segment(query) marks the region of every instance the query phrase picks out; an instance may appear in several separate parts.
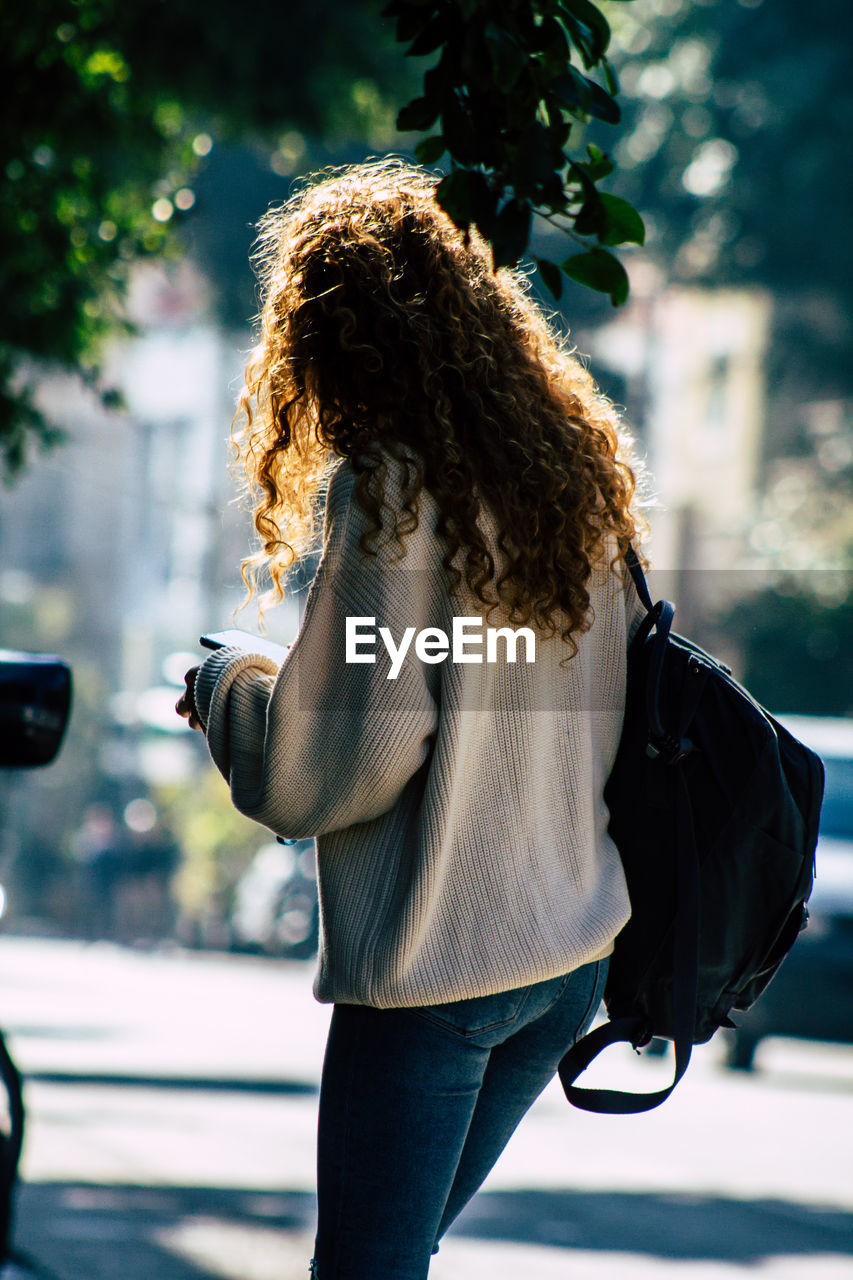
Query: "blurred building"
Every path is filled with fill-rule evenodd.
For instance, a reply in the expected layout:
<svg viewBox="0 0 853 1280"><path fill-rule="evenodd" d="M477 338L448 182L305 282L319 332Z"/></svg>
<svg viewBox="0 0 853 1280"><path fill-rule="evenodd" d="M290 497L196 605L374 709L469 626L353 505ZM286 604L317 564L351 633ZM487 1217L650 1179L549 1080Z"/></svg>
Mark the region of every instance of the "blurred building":
<svg viewBox="0 0 853 1280"><path fill-rule="evenodd" d="M769 297L754 290L672 288L662 292L639 290L623 316L595 332L592 340L594 359L621 375L634 417L639 414L657 506L650 512L649 554L656 569L675 575L681 617L690 613L697 591L707 595L713 581L724 591L722 572L742 565L760 488L765 426L765 361L771 310Z"/></svg>
<svg viewBox="0 0 853 1280"><path fill-rule="evenodd" d="M235 493L228 475L228 426L233 409L233 384L240 372L239 342L196 315L203 310L199 282L188 267L172 279L157 271L143 274L131 299L140 336L113 349L106 377L126 401L124 411L107 410L99 398L73 378L48 372L39 376L37 402L48 418L67 433L67 442L49 455L34 460L21 481L3 495L0 511L0 599L31 607L39 643L81 646L98 662L110 687L138 692L161 680L159 666L169 650L195 648L200 628L224 625L239 597L239 560L248 544L247 520L231 504Z"/></svg>
<svg viewBox="0 0 853 1280"><path fill-rule="evenodd" d="M146 269L136 280L130 300L138 335L114 346L105 378L120 393L125 407L111 410L76 378L39 369L36 401L50 422L66 431L67 443L33 460L19 483L0 494L0 647L58 652L72 664L76 686L69 738L55 766L32 774L9 772L0 778L0 881L11 887L11 906L56 920L69 914L48 892L48 881L64 886L63 866L87 805L102 803L134 834L129 815L157 784L181 783L206 765L206 752L173 709L184 670L204 655L197 642L201 633L233 625L232 614L244 594L238 566L250 547L251 518L236 502L236 486L229 474L229 429L249 336L227 333L210 318L201 279L187 263L171 273ZM279 613L277 625L295 629L296 608Z"/></svg>
<svg viewBox="0 0 853 1280"><path fill-rule="evenodd" d="M78 380L49 372L39 373L37 402L49 420L67 432L67 443L33 462L19 483L4 494L0 506L0 600L31 606L38 641L60 648L70 641L96 659L111 689L137 694L162 682L162 663L174 650L197 651L199 633L232 625L232 614L244 595L238 566L252 544L251 518L242 506L229 466L232 455L229 432L249 337L226 332L209 317L203 279L187 260L174 272L151 267L139 271L129 301L138 336L113 347L104 380L122 396L123 410L110 410ZM297 614L285 607L276 624L288 630Z"/></svg>

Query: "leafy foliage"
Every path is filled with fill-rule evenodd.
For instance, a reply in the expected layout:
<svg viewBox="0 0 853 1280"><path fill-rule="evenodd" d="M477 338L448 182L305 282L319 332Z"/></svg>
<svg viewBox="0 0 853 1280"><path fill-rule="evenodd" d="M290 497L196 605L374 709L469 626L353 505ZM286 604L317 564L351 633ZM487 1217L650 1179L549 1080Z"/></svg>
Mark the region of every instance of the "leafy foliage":
<svg viewBox="0 0 853 1280"><path fill-rule="evenodd" d="M210 148L231 137L263 137L268 154L278 147L281 175L297 167L303 132L335 142L372 141L391 100L406 101L420 66L399 56L389 21L382 25L378 0L325 0L287 5L261 0L245 18L224 0L207 0L202 19L196 0L45 0L36 6L13 0L0 13L0 67L12 110L0 126L0 276L5 304L0 322L0 455L7 474L22 469L31 445L47 446L57 435L36 411L24 372L34 359L75 368L98 386L98 354L105 335L130 326L123 305L130 266L141 257L176 252L181 224L196 201L196 180ZM441 185L441 200L461 224L475 222L493 244L496 264L515 262L528 245L534 210L573 230L585 249L560 268L542 263L543 276L556 295L566 275L624 301L627 280L609 247L643 237L642 222L623 202L596 189L613 165L595 146L568 160L564 150L575 121L618 122L615 77L606 58L611 28L592 0L395 0L384 12L396 18L396 35L416 59L440 55L424 77L423 93L400 112L399 128L426 131L438 120L441 132L421 142L418 156L429 165L449 154L452 169Z"/></svg>
<svg viewBox="0 0 853 1280"><path fill-rule="evenodd" d="M806 12L797 0L748 0L734 5L726 0L669 0L664 11L657 0L637 0L617 12L614 60L620 77L623 125L615 152L620 191L642 208L653 210L666 253L678 256L674 269L682 278L741 283L745 273L769 285L806 282L837 272L853 279L850 263L853 241L841 231L850 224L852 186L842 161L853 109L853 80L849 73L849 52L853 29L853 11L830 0L814 0ZM817 212L827 235L815 235Z"/></svg>
<svg viewBox="0 0 853 1280"><path fill-rule="evenodd" d="M853 189L847 155L853 109L853 79L849 71L853 10L832 0L813 0L806 11L797 0L666 0L639 0L613 9L613 61L618 71L623 118L614 152L614 189L649 216L648 254L659 264L665 279L709 286L759 287L771 291L775 301L774 340L768 357L775 432L799 400L853 397L853 364L848 356L853 332Z"/></svg>
<svg viewBox="0 0 853 1280"><path fill-rule="evenodd" d="M166 219L157 220L151 209L158 194L166 199L186 183L194 156L178 108L170 111L166 101L146 96L144 112L133 96L131 68L107 30L106 6L87 2L74 7L59 2L42 7L37 21L4 10L2 26L3 79L16 110L4 115L0 236L3 248L0 271L4 301L0 326L0 372L3 376L0 429L6 448L6 466L14 471L24 463L28 434L47 431L34 410L27 390L14 377L17 351L67 364L92 363L99 338L121 317L119 301L129 262L141 255L161 251L167 238ZM155 194L151 187L166 169L173 179Z"/></svg>
<svg viewBox="0 0 853 1280"><path fill-rule="evenodd" d="M611 125L619 123L618 84L607 56L611 33L607 18L591 0L392 0L382 12L396 20L396 36L414 57L439 52L438 60L424 75L422 93L398 113L398 129L422 132L439 127L414 148L422 163L433 164L446 154L452 167L437 189L440 204L460 227L475 226L492 245L494 266L514 265L529 247L533 214L542 216L584 247L560 264L537 258L542 278L555 297L560 296L564 276L609 295L615 306L628 296L628 275L608 247L645 240L642 218L626 200L599 191L598 184L612 173L613 163L593 144L569 154L567 149L574 127L596 120Z"/></svg>
<svg viewBox="0 0 853 1280"><path fill-rule="evenodd" d="M0 277L4 304L0 321L0 455L7 474L22 469L31 444L50 444L57 435L35 410L24 371L31 358L74 367L96 384L98 351L105 335L129 324L123 305L129 266L141 257L177 251L177 230L196 200L193 180L212 145L228 137L266 131L274 151L276 131L302 129L341 141L368 133L372 116L383 107L377 80L395 85L393 41L384 38L374 0L316 0L311 4L283 5L261 0L245 15L223 0L208 0L202 12L195 0L46 0L36 5L10 0L0 12L0 68L8 105L0 129Z"/></svg>
<svg viewBox="0 0 853 1280"><path fill-rule="evenodd" d="M846 587L835 598L825 599L814 589L825 575L818 571L803 579L781 576L776 586L767 586L743 600L716 623L724 636L740 645L745 668L738 674L757 699L773 711L792 713L835 716L853 716L853 664L846 658L853 645L853 595L849 591L849 575L845 575Z"/></svg>

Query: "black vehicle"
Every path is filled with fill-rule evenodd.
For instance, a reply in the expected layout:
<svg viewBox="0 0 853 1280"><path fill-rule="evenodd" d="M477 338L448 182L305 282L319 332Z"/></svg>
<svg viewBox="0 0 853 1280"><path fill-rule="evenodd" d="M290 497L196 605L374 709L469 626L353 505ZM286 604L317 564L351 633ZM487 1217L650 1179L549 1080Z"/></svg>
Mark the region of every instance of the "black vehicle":
<svg viewBox="0 0 853 1280"><path fill-rule="evenodd" d="M70 713L71 697L71 675L67 663L51 655L25 653L0 649L0 767L17 768L49 764L58 753Z"/></svg>
<svg viewBox="0 0 853 1280"><path fill-rule="evenodd" d="M792 732L821 756L827 773L816 860L816 878L809 904L809 923L767 989L749 1012L737 1015L738 1028L729 1035L727 1060L729 1067L751 1070L758 1044L773 1035L853 1044L853 720L831 718L779 717Z"/></svg>
<svg viewBox="0 0 853 1280"><path fill-rule="evenodd" d="M54 656L0 650L0 768L22 768L49 764L58 753L70 714L71 700L71 673L66 663ZM0 1033L0 1076L7 1094L9 1122L5 1131L0 1131L0 1266L10 1256L9 1243L11 1199L23 1137L24 1112L19 1074Z"/></svg>

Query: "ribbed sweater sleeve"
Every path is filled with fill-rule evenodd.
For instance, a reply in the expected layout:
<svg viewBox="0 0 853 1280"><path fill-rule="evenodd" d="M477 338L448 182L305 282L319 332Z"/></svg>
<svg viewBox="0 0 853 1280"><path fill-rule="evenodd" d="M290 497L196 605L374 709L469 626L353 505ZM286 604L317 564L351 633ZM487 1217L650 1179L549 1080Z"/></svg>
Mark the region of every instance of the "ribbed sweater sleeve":
<svg viewBox="0 0 853 1280"><path fill-rule="evenodd" d="M374 819L392 808L410 779L427 760L439 712L423 666L406 660L396 679L388 679L389 661L381 644L375 647L376 662L346 663L346 616L374 617L376 628L387 626L396 638L421 611L411 599L412 576L387 570L388 546L372 560L361 553L359 545L365 516L352 498L353 476L349 467L340 467L332 479L327 502L323 557L308 597L300 630L280 670L267 658L228 648L214 653L200 666L194 695L214 761L229 784L233 802L241 812L283 836L294 838L320 835Z"/></svg>

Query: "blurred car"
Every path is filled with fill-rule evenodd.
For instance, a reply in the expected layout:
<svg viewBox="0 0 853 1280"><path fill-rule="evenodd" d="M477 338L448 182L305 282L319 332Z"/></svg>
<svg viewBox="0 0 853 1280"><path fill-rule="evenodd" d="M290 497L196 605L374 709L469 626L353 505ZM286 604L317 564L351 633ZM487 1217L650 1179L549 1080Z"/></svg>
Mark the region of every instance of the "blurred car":
<svg viewBox="0 0 853 1280"><path fill-rule="evenodd" d="M313 839L272 842L258 849L249 867L237 883L230 919L231 949L297 959L311 958L317 950L319 931L319 912L316 879L315 846Z"/></svg>
<svg viewBox="0 0 853 1280"><path fill-rule="evenodd" d="M54 656L19 652L0 649L0 767L17 768L49 764L58 753L70 713L71 693L71 674L66 662Z"/></svg>
<svg viewBox="0 0 853 1280"><path fill-rule="evenodd" d="M0 768L25 768L50 764L58 753L70 715L71 697L71 674L66 662L55 656L0 649ZM0 882L0 919L4 915L6 907L6 891Z"/></svg>
<svg viewBox="0 0 853 1280"><path fill-rule="evenodd" d="M53 656L0 650L0 767L18 768L50 764L58 753L69 717L71 704L71 674L66 662ZM0 1267L9 1256L9 1237L12 1194L22 1145L25 1117L20 1076L0 1032L0 1077L6 1095L5 1106L7 1121L0 1129ZM5 897L0 884L0 916Z"/></svg>
<svg viewBox="0 0 853 1280"><path fill-rule="evenodd" d="M729 1067L751 1070L758 1044L768 1036L784 1036L853 1044L853 719L784 716L779 718L787 728L822 757L827 774L816 857L816 879L808 904L809 922L775 977L749 1012L734 1015L739 1026L728 1035L727 1060Z"/></svg>

